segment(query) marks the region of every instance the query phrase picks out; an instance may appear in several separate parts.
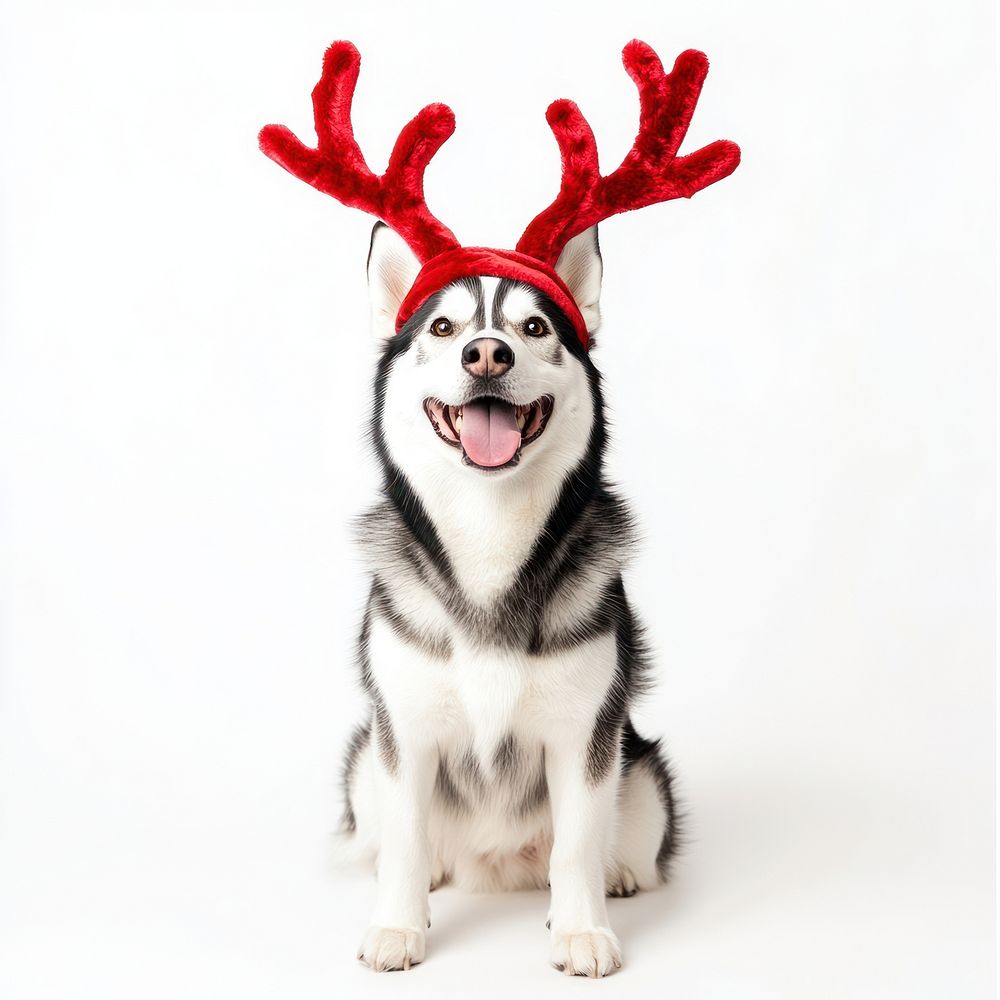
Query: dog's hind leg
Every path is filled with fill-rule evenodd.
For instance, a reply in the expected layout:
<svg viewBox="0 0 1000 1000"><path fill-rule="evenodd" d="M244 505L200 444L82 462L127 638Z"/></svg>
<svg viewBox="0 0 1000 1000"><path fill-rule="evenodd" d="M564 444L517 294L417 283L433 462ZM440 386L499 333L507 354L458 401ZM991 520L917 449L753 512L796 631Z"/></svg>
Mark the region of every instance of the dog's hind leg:
<svg viewBox="0 0 1000 1000"><path fill-rule="evenodd" d="M339 829L335 835L332 860L335 866L345 868L361 864L373 865L378 843L377 815L374 804L371 720L369 719L357 727L349 740L342 768L341 783L343 807Z"/></svg>
<svg viewBox="0 0 1000 1000"><path fill-rule="evenodd" d="M654 888L665 880L678 843L678 823L672 787L672 775L657 742L648 741L637 734L628 721L623 732L622 772L617 803L617 811L613 843L606 880L607 894L611 896L632 896L636 891Z"/></svg>

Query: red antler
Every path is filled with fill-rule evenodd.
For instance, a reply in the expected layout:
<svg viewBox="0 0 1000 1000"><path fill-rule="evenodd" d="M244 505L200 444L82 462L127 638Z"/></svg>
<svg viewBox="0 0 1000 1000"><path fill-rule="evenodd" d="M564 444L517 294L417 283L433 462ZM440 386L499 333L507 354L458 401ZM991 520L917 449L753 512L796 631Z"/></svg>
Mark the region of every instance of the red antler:
<svg viewBox="0 0 1000 1000"><path fill-rule="evenodd" d="M260 150L292 174L348 206L358 208L377 216L394 229L423 261L459 245L453 233L430 213L423 194L423 176L427 165L455 127L454 113L444 104L431 104L421 110L403 129L395 144L385 173L379 177L369 169L355 139L351 119L351 106L360 67L360 53L349 41L334 42L325 52L322 76L312 92L318 148L307 147L283 125L267 125L259 133Z"/></svg>
<svg viewBox="0 0 1000 1000"><path fill-rule="evenodd" d="M740 161L740 147L722 139L683 157L676 155L690 123L708 68L707 56L692 49L679 54L669 76L655 52L647 44L633 39L623 50L623 64L638 88L640 100L640 129L631 150L617 169L606 177L599 174L597 149L593 132L574 102L560 99L550 105L545 115L559 145L562 159L562 181L557 199L528 225L517 245L517 250L553 266L566 243L578 233L615 214L679 197L687 197L732 173Z"/></svg>

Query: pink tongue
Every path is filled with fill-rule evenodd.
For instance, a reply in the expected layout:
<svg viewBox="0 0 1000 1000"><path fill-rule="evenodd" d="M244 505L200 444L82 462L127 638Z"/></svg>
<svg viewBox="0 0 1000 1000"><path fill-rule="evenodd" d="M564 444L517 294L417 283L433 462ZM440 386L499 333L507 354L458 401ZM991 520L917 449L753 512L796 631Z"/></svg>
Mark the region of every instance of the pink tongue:
<svg viewBox="0 0 1000 1000"><path fill-rule="evenodd" d="M470 459L478 465L491 468L504 465L514 457L521 442L521 434L515 419L515 409L512 405L496 401L477 401L466 404L463 409L460 438L462 446Z"/></svg>

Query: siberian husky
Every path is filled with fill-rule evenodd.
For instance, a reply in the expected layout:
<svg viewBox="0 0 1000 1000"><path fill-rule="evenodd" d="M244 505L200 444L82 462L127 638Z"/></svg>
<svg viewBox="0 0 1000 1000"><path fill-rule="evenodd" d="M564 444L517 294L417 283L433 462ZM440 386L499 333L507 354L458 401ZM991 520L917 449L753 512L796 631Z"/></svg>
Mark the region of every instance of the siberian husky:
<svg viewBox="0 0 1000 1000"><path fill-rule="evenodd" d="M679 840L671 773L658 742L638 734L629 717L630 705L647 683L649 664L641 629L626 597L621 574L633 538L629 510L603 477L606 428L600 374L564 315L542 291L505 278L463 278L437 292L396 334L393 319L421 264L393 230L379 222L373 231L368 269L374 331L385 340L375 377L371 435L384 480L384 498L358 522L373 581L358 641L361 682L372 708L351 739L345 763L343 833L356 851L378 861L377 903L358 955L375 970L408 968L424 959L429 892L445 883L485 892L551 886L551 963L568 973L603 976L622 964L620 945L609 924L604 896L630 896L664 881ZM602 265L595 226L570 241L555 264L593 332L598 324Z"/></svg>

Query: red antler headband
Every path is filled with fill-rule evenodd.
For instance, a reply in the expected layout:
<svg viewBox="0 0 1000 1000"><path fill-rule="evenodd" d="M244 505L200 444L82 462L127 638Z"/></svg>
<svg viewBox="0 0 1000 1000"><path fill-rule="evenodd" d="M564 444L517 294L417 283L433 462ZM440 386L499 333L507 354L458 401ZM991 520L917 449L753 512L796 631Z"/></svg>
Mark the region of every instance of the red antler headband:
<svg viewBox="0 0 1000 1000"><path fill-rule="evenodd" d="M334 42L325 53L322 76L312 92L318 147L306 147L284 125L266 125L259 134L260 150L291 173L348 206L359 208L381 219L401 236L424 265L396 315L397 332L430 296L457 278L473 275L503 277L524 281L544 291L567 315L585 348L588 342L587 326L568 288L553 268L562 250L572 238L598 222L622 212L692 194L732 173L740 162L740 150L734 143L721 139L685 156L676 156L695 109L709 66L705 54L691 49L680 54L668 75L653 49L635 39L623 49L623 64L640 92L640 129L633 145L620 166L609 175L600 175L596 142L589 125L574 102L560 99L549 105L546 117L560 148L563 178L557 198L527 226L514 251L460 245L454 234L428 211L423 190L423 176L428 163L456 126L453 111L443 104L429 104L402 129L384 174L378 177L369 169L355 139L351 119L351 106L360 66L359 52L349 41Z"/></svg>

